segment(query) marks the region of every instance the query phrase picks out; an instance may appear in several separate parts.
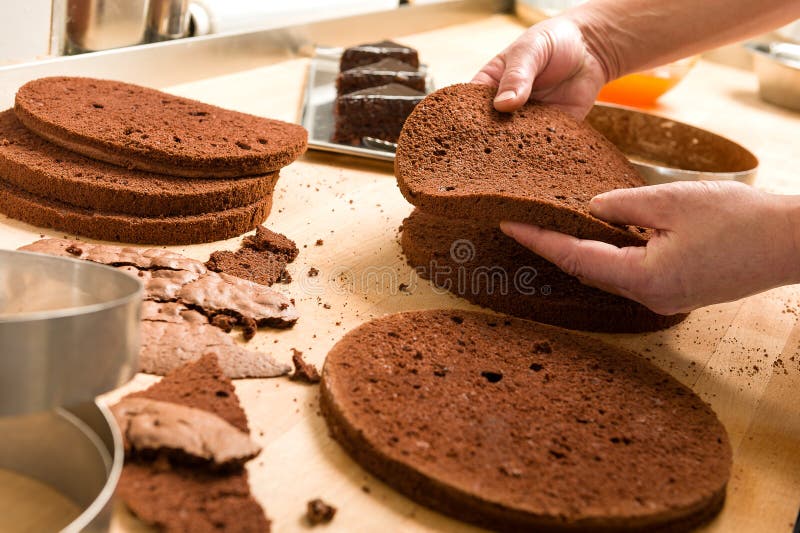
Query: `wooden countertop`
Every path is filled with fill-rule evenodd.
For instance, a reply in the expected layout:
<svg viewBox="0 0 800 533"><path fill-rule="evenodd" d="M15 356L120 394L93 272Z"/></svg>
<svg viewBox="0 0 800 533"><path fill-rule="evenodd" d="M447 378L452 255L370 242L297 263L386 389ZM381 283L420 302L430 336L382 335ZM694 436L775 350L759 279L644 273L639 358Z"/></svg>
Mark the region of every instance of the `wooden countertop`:
<svg viewBox="0 0 800 533"><path fill-rule="evenodd" d="M734 450L734 468L724 511L705 531L791 531L800 503L800 287L781 288L740 301L697 310L684 323L667 331L642 335L596 335L611 343L636 350L689 386L712 405L729 432ZM411 209L397 190L390 165L342 156L312 152L283 170L267 226L296 240L302 251L290 270L295 281L281 289L296 299L302 318L291 331L262 330L250 343L288 361L291 347L303 351L309 361L321 366L330 347L346 332L369 318L397 311L441 307L473 308L462 300L434 292L426 281L416 279L404 262L397 241L397 228ZM324 421L317 415L317 388L278 379L236 381L236 387L263 453L248 465L253 491L279 533L304 529L302 518L307 501L318 496L340 508L334 521L319 530L330 531L467 531L474 529L413 503L361 470L327 435ZM781 193L800 193L796 134L800 117L759 101L753 74L702 61L664 101L657 112L720 133L750 148L762 160L757 187ZM242 111L288 120L297 120L307 65L304 58L254 70L169 88L171 92ZM416 35L392 36L419 49L422 59L429 64L438 86L468 80L481 65L518 35L523 28L510 17L496 16L482 21ZM58 232L35 228L0 216L0 248L15 248L45 236L64 236ZM239 238L219 243L173 248L189 256L204 260L212 250L237 248ZM113 531L145 531L120 505L115 515ZM140 374L124 391L145 387L156 379ZM398 290L399 283L410 283L411 295ZM306 276L311 265L321 271L318 277Z"/></svg>

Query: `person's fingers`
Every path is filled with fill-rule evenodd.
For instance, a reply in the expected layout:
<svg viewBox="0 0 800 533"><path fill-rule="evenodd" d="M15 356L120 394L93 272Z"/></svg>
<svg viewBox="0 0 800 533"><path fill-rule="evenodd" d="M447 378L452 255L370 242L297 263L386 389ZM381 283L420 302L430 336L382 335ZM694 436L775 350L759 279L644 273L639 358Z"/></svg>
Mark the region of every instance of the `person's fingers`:
<svg viewBox="0 0 800 533"><path fill-rule="evenodd" d="M504 68L504 61L498 56L496 56L491 60L475 75L471 81L473 83L487 85L493 87L497 87L502 76Z"/></svg>
<svg viewBox="0 0 800 533"><path fill-rule="evenodd" d="M670 230L674 221L673 213L680 207L679 200L669 186L663 186L657 185L613 190L596 196L590 201L589 206L590 213L596 217L611 223L643 226L648 228L664 230Z"/></svg>
<svg viewBox="0 0 800 533"><path fill-rule="evenodd" d="M494 105L497 110L503 112L515 111L527 102L530 96L534 79L538 69L538 60L539 56L534 49L534 42L521 38L500 55L504 64L504 68L499 83L497 94L494 101Z"/></svg>
<svg viewBox="0 0 800 533"><path fill-rule="evenodd" d="M615 246L597 241L584 240L536 226L512 222L502 222L500 226L503 232L530 250L556 265L568 274L576 277L583 283L619 295L632 299L637 299L631 289L637 285L637 280L641 278L644 270L645 247L619 248Z"/></svg>

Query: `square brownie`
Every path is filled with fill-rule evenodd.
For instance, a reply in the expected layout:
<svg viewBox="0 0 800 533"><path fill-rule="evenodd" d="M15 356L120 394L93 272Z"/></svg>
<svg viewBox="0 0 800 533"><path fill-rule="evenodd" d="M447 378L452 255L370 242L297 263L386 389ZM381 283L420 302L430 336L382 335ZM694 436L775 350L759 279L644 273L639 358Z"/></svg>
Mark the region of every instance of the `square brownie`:
<svg viewBox="0 0 800 533"><path fill-rule="evenodd" d="M424 73L408 64L390 57L371 64L357 67L340 73L336 80L337 93L341 95L368 88L395 83L407 86L418 91L425 91L426 81Z"/></svg>
<svg viewBox="0 0 800 533"><path fill-rule="evenodd" d="M363 137L367 136L391 142L397 142L404 122L415 106L425 97L424 93L400 84L393 83L361 90L340 96L336 99L334 142L360 146Z"/></svg>
<svg viewBox="0 0 800 533"><path fill-rule="evenodd" d="M340 63L340 71L343 72L352 68L373 63L388 57L392 57L410 65L414 68L419 68L419 63L418 54L416 50L407 46L391 41L386 40L380 42L363 44L345 49L343 52Z"/></svg>

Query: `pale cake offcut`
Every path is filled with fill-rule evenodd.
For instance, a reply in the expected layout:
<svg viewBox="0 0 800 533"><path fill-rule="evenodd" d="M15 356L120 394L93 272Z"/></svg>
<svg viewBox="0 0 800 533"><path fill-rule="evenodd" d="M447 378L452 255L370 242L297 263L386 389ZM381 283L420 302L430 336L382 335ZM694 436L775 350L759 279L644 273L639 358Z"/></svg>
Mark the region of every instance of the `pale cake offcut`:
<svg viewBox="0 0 800 533"><path fill-rule="evenodd" d="M533 224L583 238L605 241L619 246L642 245L648 238L644 229L613 226L590 215L588 205L593 196L607 191L644 185L643 181L621 152L598 132L551 106L528 103L515 113L500 113L493 108L494 88L475 84L459 84L443 88L429 95L417 105L404 124L398 143L395 170L399 188L406 199L426 213L453 218L471 219L495 224L504 220Z"/></svg>
<svg viewBox="0 0 800 533"><path fill-rule="evenodd" d="M726 431L710 407L688 388L636 354L566 330L502 316L453 310L404 312L375 319L348 333L328 354L323 371L320 405L332 436L358 464L413 500L459 519L502 531L684 531L711 519L722 507L731 470L731 449Z"/></svg>

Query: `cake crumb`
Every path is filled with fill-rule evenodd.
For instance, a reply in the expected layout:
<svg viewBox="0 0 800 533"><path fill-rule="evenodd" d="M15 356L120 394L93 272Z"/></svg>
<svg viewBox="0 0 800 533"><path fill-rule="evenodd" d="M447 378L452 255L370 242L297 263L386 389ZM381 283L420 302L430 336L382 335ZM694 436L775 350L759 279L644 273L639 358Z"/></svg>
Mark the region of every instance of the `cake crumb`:
<svg viewBox="0 0 800 533"><path fill-rule="evenodd" d="M318 269L314 267L310 267L308 271L308 277L315 277L319 275L319 271Z"/></svg>
<svg viewBox="0 0 800 533"><path fill-rule="evenodd" d="M328 523L333 519L336 513L337 509L331 505L318 498L308 502L307 505L306 518L310 525L314 526L323 523Z"/></svg>
<svg viewBox="0 0 800 533"><path fill-rule="evenodd" d="M240 320L243 330L243 337L245 341L249 341L254 337L257 330L257 322L253 318L249 317L244 317Z"/></svg>
<svg viewBox="0 0 800 533"><path fill-rule="evenodd" d="M315 243L316 246L322 246L324 243L323 239L317 239L317 241Z"/></svg>
<svg viewBox="0 0 800 533"><path fill-rule="evenodd" d="M210 323L215 326L221 329L227 333L230 333L237 321L234 317L228 315L222 314L217 314L212 317Z"/></svg>
<svg viewBox="0 0 800 533"><path fill-rule="evenodd" d="M295 368L294 372L290 377L291 380L296 381L302 381L311 384L319 383L321 379L319 372L316 367L312 364L305 362L302 356L302 352L292 347L292 361Z"/></svg>
<svg viewBox="0 0 800 533"><path fill-rule="evenodd" d="M83 252L83 250L74 244L72 244L64 250L71 255L77 256L81 256Z"/></svg>

